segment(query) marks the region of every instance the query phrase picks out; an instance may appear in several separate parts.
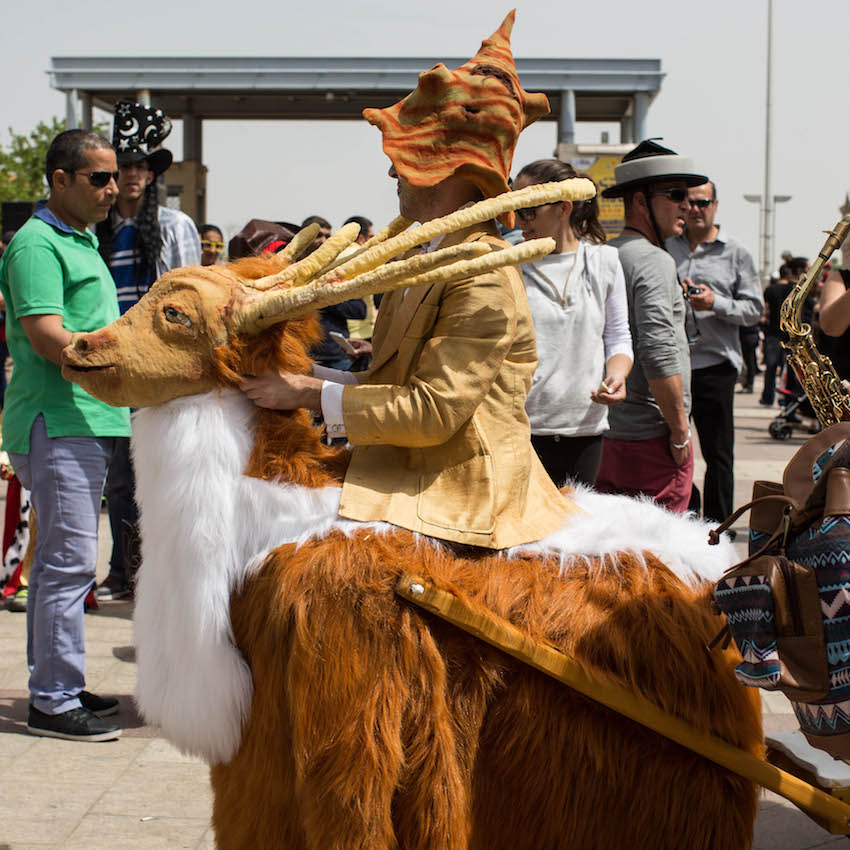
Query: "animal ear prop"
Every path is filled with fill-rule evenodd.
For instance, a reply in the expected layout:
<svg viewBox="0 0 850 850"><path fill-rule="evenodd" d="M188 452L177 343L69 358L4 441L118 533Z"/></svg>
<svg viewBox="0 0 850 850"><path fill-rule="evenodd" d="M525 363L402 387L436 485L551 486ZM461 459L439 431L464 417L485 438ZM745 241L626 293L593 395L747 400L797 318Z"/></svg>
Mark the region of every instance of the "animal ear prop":
<svg viewBox="0 0 850 850"><path fill-rule="evenodd" d="M232 332L255 334L277 323L350 299L398 288L454 281L540 258L555 249L552 239L535 240L501 250L491 250L489 246L472 243L452 247L385 266L388 261L438 236L474 226L516 209L567 200L584 200L594 197L595 189L593 182L580 177L559 182L534 185L490 199L391 236L392 232L409 225L399 218L379 233L388 237L336 266L336 257L357 235L356 225L343 227L313 254L278 273L258 280L243 280L245 300L233 306L229 326Z"/></svg>

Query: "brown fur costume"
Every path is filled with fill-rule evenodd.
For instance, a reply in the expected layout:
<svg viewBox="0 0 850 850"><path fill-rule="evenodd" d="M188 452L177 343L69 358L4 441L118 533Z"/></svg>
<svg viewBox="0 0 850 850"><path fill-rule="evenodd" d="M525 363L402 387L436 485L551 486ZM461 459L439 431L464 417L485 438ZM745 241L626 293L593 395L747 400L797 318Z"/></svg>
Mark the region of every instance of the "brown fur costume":
<svg viewBox="0 0 850 850"><path fill-rule="evenodd" d="M275 549L232 595L230 613L234 640L250 668L254 694L234 757L211 768L216 840L221 850L252 848L299 850L478 850L607 850L612 847L654 850L742 850L751 840L757 793L754 785L565 687L400 599L393 591L401 570L411 570L575 657L592 675L613 679L695 726L757 755L762 749L758 697L736 683L733 657L704 649L719 623L709 612L709 590L692 590L651 554L617 556L616 568L578 557L562 574L555 559L457 551L402 530L382 534L364 525L348 537L339 531ZM146 392L148 404L237 385L241 377L270 367L305 372L315 327L313 318L285 321L257 336L236 335L210 352L208 340L219 340L222 308L230 296L223 277L182 269L179 293L164 278L135 308L110 327L76 339L65 359L73 379L117 403ZM259 411L248 475L318 489L341 482L346 453L325 446L306 414ZM197 331L162 323L163 309L189 314ZM257 276L267 267L255 260Z"/></svg>
<svg viewBox="0 0 850 850"><path fill-rule="evenodd" d="M404 848L408 850L478 848L695 848L737 850L750 844L757 792L753 785L576 693L397 598L393 589L402 569L412 570L572 655L592 672L626 685L668 711L755 754L762 754L759 701L734 680L731 657L709 657L704 647L719 625L709 612L709 592L690 590L649 554L648 569L624 555L616 573L579 565L560 578L556 566L534 558L454 557L450 548L419 541L403 530L386 537L363 531L351 538L335 532L325 539L278 548L232 602L233 633L252 670L255 693L241 748L231 763L212 768L215 829L220 848ZM317 487L341 478L346 454L324 447L303 415L262 411L249 474ZM219 352L219 363L229 359L232 376L257 370L261 356L278 367L292 368L293 343L309 343L309 324L289 323L274 335Z"/></svg>

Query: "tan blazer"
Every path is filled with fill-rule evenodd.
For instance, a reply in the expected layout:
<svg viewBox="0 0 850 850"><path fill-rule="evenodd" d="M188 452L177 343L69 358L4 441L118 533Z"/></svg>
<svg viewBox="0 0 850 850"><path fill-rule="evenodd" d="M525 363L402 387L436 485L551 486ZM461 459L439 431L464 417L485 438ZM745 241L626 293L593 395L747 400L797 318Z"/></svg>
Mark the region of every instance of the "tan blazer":
<svg viewBox="0 0 850 850"><path fill-rule="evenodd" d="M362 521L381 520L441 539L495 549L500 549L537 540L558 529L576 508L558 492L530 444L530 429L524 406L537 362L535 335L520 271L512 267L462 281L393 292L381 303L373 339L373 362L369 372L357 374L361 384L346 386L343 392L343 416L348 438L355 448L342 491L340 515ZM493 223L450 235L443 246L481 239L505 248Z"/></svg>

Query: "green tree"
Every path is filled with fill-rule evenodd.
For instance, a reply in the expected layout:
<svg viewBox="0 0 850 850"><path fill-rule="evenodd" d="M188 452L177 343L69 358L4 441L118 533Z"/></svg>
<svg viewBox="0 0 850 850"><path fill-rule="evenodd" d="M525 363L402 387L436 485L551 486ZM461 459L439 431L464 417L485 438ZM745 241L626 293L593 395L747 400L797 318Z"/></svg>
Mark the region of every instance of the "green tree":
<svg viewBox="0 0 850 850"><path fill-rule="evenodd" d="M54 117L51 123L40 122L28 136L17 134L9 127L10 143L4 148L0 146L0 201L34 201L47 197L47 186L44 174L46 153L52 139L65 129L65 121Z"/></svg>

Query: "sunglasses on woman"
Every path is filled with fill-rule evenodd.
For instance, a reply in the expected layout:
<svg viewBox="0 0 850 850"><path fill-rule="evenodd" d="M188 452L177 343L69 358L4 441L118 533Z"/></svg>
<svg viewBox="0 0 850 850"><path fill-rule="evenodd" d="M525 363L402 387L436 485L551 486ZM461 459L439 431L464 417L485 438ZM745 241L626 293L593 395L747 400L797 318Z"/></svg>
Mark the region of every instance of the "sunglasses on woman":
<svg viewBox="0 0 850 850"><path fill-rule="evenodd" d="M209 240L201 240L201 246L202 250L215 251L221 252L224 248L224 242L215 241Z"/></svg>
<svg viewBox="0 0 850 850"><path fill-rule="evenodd" d="M87 177L91 185L95 188L104 188L109 184L110 180L118 181L119 173L117 170L112 172L106 171L83 172L74 170L68 170L69 173Z"/></svg>
<svg viewBox="0 0 850 850"><path fill-rule="evenodd" d="M516 216L522 221L527 223L533 221L536 217L538 210L539 210L546 206L553 205L550 203L548 204L544 204L532 207L522 208L516 210Z"/></svg>
<svg viewBox="0 0 850 850"><path fill-rule="evenodd" d="M522 208L515 210L516 216L523 222L528 223L534 220L538 211L544 207L562 202L552 202L532 207ZM577 200L573 202L573 206L578 207L591 202L588 200Z"/></svg>

